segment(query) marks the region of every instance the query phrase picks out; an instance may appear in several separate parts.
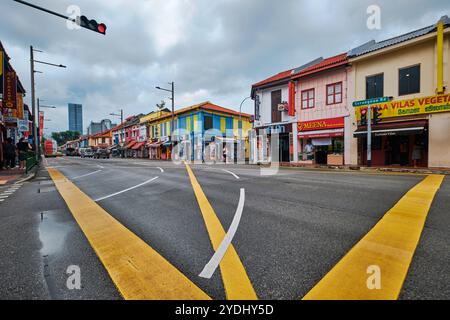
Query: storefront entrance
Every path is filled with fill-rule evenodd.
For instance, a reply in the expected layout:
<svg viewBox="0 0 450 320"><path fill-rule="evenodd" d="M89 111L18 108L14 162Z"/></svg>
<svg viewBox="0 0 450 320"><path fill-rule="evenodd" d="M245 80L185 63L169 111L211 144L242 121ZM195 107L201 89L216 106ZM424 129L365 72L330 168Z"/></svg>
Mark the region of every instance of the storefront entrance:
<svg viewBox="0 0 450 320"><path fill-rule="evenodd" d="M413 128L410 123L408 125L411 130L406 127L397 126L390 129L375 127L372 139L372 165L377 166L410 167L428 167L428 135L427 122L419 122ZM358 151L359 163L363 165L367 165L367 136L360 133L358 141L359 146Z"/></svg>

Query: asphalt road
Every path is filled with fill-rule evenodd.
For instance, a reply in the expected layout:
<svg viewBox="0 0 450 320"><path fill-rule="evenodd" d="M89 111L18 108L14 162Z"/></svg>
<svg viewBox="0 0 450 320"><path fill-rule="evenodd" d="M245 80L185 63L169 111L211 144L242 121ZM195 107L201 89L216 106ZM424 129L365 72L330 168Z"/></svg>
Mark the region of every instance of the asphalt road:
<svg viewBox="0 0 450 320"><path fill-rule="evenodd" d="M275 176L261 176L259 167L230 165L191 165L192 170L226 231L230 227L240 199L240 190L245 188L245 205L236 234L232 242L260 299L300 299L365 235L406 192L423 180L424 176L313 171L309 170L283 169ZM214 299L225 299L225 292L221 274L218 269L210 280L198 276L214 253L186 168L169 163L130 159L97 160L72 158L48 159L48 164L56 168L95 201L111 215L154 249ZM117 289L50 179L46 170L41 169L37 178L25 184L0 205L0 252L5 258L0 260L0 299L122 299ZM450 299L450 293L450 180L446 178L434 201L421 239L400 295L400 299ZM75 264L80 267L82 278L82 290L67 290L67 267Z"/></svg>

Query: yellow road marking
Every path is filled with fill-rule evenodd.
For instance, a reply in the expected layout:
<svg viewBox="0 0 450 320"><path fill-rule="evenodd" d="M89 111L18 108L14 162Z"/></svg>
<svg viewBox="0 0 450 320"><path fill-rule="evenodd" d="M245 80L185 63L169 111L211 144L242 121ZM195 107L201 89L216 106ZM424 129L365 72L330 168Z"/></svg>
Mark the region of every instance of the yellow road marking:
<svg viewBox="0 0 450 320"><path fill-rule="evenodd" d="M54 181L57 188L73 215L120 292L125 299L138 300L207 300L211 298L199 288L153 249L110 215L57 170L53 168L48 168L51 177Z"/></svg>
<svg viewBox="0 0 450 320"><path fill-rule="evenodd" d="M232 300L256 300L257 296L249 278L243 265L233 245L231 244L220 264L220 268L225 289L227 299ZM222 225L214 210L208 200L194 174L190 167L186 162L186 167L192 185L204 220L214 249L216 252L219 247L226 234Z"/></svg>
<svg viewBox="0 0 450 320"><path fill-rule="evenodd" d="M397 300L401 290L418 243L429 211L434 198L444 179L444 175L430 175L408 192L380 221L367 235L348 252L344 257L303 299L308 300ZM381 288L370 290L367 284L373 273L368 273L368 269L372 266L380 267L381 273Z"/></svg>

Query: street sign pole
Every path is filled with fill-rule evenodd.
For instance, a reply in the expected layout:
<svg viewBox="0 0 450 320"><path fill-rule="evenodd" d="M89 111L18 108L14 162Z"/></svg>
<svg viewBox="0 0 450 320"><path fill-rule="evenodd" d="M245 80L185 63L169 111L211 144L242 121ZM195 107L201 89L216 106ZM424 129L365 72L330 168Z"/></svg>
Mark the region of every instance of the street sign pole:
<svg viewBox="0 0 450 320"><path fill-rule="evenodd" d="M368 108L367 125L367 163L368 167L371 167L372 165L372 149L371 151L372 145L372 107L370 104Z"/></svg>

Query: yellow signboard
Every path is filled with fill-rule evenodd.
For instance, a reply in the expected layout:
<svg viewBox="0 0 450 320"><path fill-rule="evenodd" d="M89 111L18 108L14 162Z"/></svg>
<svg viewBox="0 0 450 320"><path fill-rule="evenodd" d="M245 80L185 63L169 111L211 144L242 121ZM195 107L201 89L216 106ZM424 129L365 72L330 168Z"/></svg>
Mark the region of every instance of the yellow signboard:
<svg viewBox="0 0 450 320"><path fill-rule="evenodd" d="M403 100L392 101L384 103L371 105L372 109L378 109L380 114L380 119L396 117L400 117L416 115L437 113L446 112L450 112L450 93L445 95L439 95L435 96ZM355 108L357 121L361 121L361 110L368 110L368 106L360 106Z"/></svg>

